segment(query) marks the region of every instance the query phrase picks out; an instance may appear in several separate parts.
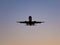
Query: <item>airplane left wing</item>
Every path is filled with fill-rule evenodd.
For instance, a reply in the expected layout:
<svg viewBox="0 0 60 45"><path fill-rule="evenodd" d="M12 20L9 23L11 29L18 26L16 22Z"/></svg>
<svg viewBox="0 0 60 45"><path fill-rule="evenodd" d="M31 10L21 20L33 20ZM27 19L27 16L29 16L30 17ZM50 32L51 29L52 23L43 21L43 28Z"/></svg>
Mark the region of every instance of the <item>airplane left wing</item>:
<svg viewBox="0 0 60 45"><path fill-rule="evenodd" d="M28 23L28 21L19 21L16 23Z"/></svg>

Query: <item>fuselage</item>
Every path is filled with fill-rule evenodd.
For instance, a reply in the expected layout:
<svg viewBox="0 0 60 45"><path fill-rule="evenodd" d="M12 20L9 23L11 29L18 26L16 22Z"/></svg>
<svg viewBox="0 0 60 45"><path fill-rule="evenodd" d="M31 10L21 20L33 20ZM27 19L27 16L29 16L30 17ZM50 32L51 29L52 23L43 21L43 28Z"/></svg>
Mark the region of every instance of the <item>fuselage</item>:
<svg viewBox="0 0 60 45"><path fill-rule="evenodd" d="M32 22L32 18L33 17L29 16L29 22Z"/></svg>
<svg viewBox="0 0 60 45"><path fill-rule="evenodd" d="M34 25L33 20L32 22L32 18L33 17L29 16L29 21L27 22L30 22L26 24L28 25Z"/></svg>

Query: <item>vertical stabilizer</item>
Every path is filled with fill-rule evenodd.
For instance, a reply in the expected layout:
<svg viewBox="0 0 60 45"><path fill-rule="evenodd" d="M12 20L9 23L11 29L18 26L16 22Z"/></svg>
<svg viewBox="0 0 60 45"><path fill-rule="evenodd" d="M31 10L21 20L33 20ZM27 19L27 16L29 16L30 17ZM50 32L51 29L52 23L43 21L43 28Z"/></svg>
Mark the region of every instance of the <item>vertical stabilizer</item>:
<svg viewBox="0 0 60 45"><path fill-rule="evenodd" d="M29 16L29 20L31 23L32 19L32 16Z"/></svg>

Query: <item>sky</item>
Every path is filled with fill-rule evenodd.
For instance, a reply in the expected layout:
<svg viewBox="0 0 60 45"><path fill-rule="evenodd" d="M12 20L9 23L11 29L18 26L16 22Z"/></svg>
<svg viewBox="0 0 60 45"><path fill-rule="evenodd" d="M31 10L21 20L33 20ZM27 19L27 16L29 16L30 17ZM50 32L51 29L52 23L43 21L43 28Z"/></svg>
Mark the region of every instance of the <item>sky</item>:
<svg viewBox="0 0 60 45"><path fill-rule="evenodd" d="M0 0L0 45L60 45L60 0ZM37 24L34 26L27 26L24 24L18 24L17 21L23 21L28 20L28 16L32 16L34 18L32 19L38 21L42 21L46 22L42 24Z"/></svg>

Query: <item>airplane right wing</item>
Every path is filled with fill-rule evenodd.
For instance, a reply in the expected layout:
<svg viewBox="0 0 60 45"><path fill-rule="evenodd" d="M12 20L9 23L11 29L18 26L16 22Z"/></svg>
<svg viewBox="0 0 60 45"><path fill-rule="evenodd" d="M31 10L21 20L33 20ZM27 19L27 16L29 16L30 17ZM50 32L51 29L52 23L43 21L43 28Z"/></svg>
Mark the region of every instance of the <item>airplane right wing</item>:
<svg viewBox="0 0 60 45"><path fill-rule="evenodd" d="M35 21L32 23L45 23L43 22Z"/></svg>

